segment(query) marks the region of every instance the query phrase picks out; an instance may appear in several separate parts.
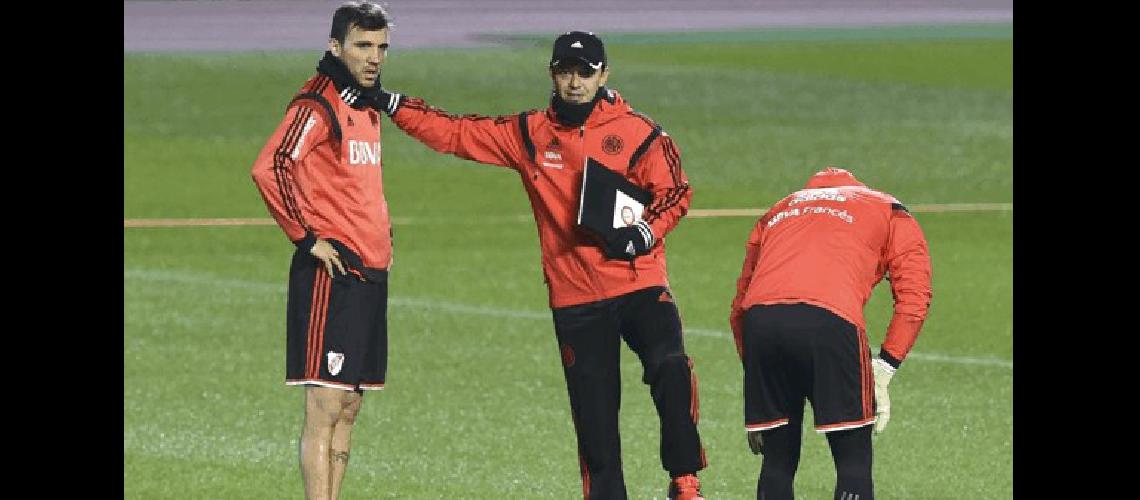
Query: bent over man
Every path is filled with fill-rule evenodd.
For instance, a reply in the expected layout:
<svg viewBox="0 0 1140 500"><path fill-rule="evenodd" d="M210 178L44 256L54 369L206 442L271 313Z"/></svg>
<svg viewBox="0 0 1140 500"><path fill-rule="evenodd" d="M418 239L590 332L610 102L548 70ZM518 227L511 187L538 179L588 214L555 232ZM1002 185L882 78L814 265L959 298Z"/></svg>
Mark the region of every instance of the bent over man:
<svg viewBox="0 0 1140 500"><path fill-rule="evenodd" d="M538 228L544 273L577 436L583 495L587 499L626 499L621 460L618 415L620 403L619 349L622 338L639 357L644 369L643 382L648 385L660 418L662 466L669 474L668 497L687 500L701 498L696 472L707 465L697 429L698 413L697 385L691 361L685 354L680 316L667 280L664 239L686 213L692 195L675 143L654 121L634 111L618 92L604 87L610 73L602 41L591 33L576 31L557 36L548 69L554 89L548 109L498 117L450 115L418 99L389 93L384 109L402 130L437 151L480 162L515 169L529 197ZM653 201L644 209L643 219L624 227L606 241L597 242L575 225L583 172L589 157L653 194Z"/></svg>
<svg viewBox="0 0 1140 500"><path fill-rule="evenodd" d="M335 11L327 50L316 71L289 102L285 117L261 151L252 168L252 177L273 217L296 247L290 268L287 313L286 385L305 385L305 415L299 453L306 494L309 499L337 499L349 456L350 436L365 390L383 390L387 363L387 280L392 258L389 215L381 175L380 122L374 103L380 92L379 78L388 45L388 18L381 6L366 2L347 2Z"/></svg>
<svg viewBox="0 0 1140 500"><path fill-rule="evenodd" d="M750 236L729 319L744 370L744 412L748 441L753 452L764 456L757 486L757 499L793 500L793 482L799 459L805 398L813 404L815 431L826 434L837 472L835 500L873 500L871 426L880 433L889 419L888 383L913 345L926 317L932 295L930 261L927 242L916 220L896 198L869 188L846 170L829 167L811 177L804 188L785 197L760 218ZM895 301L894 312L878 357L871 359L862 311L874 287L886 275Z"/></svg>

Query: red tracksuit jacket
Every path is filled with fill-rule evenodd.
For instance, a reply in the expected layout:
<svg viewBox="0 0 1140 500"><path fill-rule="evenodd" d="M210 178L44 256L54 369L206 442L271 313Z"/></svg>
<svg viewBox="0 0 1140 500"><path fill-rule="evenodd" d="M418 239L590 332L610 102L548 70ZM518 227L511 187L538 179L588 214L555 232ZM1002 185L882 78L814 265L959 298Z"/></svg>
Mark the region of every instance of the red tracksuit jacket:
<svg viewBox="0 0 1140 500"><path fill-rule="evenodd" d="M803 302L823 307L857 326L860 336L865 334L864 307L874 287L887 273L894 299L894 312L881 349L900 363L911 349L926 317L931 299L931 267L927 243L918 223L894 197L868 188L846 170L829 168L814 175L803 189L785 197L760 218L748 240L743 268L737 283L737 293L733 301L730 321L739 352L741 345L741 324L743 313L752 305Z"/></svg>
<svg viewBox="0 0 1140 500"><path fill-rule="evenodd" d="M474 115L457 116L426 105L421 99L405 97L392 115L393 122L407 133L436 151L483 163L507 167L517 171L530 199L540 238L543 271L549 290L549 305L554 308L603 300L651 286L668 286L664 246L665 236L686 213L692 194L674 141L649 118L634 111L615 90L599 89L605 93L581 127L560 125L551 109L494 117ZM575 227L583 170L589 156L654 194L653 201L643 215L657 240L649 254L635 258L633 270L629 262L609 259L585 230Z"/></svg>
<svg viewBox="0 0 1140 500"><path fill-rule="evenodd" d="M290 239L296 243L307 241L310 247L314 238L334 239L343 243L360 257L365 268L388 269L392 260L391 228L387 203L383 191L379 113L371 108L354 109L346 103L328 77L318 74L307 81L297 94L314 93L325 98L337 117L333 123L322 105L308 99L294 101L288 108L285 117L262 149L252 167L252 176L271 214ZM335 136L339 126L340 137Z"/></svg>

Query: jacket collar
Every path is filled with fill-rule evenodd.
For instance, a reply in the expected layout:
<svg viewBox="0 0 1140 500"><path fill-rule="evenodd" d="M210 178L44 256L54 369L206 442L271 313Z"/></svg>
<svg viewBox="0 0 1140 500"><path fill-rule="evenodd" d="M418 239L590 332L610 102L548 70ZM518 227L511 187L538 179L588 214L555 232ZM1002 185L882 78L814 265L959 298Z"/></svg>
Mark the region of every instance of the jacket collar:
<svg viewBox="0 0 1140 500"><path fill-rule="evenodd" d="M813 175L805 185L805 189L826 188L848 186L857 186L866 187L866 185L856 179L854 175L845 169L829 166Z"/></svg>
<svg viewBox="0 0 1140 500"><path fill-rule="evenodd" d="M371 88L361 87L341 60L327 50L317 65L317 72L330 78L343 101L354 109L360 109L372 106L378 100L381 89L379 82Z"/></svg>
<svg viewBox="0 0 1140 500"><path fill-rule="evenodd" d="M551 94L551 105L546 111L548 118L559 125L566 127L578 127L584 125L591 128L609 121L614 118L631 110L630 107L616 90L601 86L591 103L576 105L565 103L555 94ZM562 120L567 114L566 106L578 107L579 113L584 109L584 117L575 122L574 111L570 112L569 120Z"/></svg>

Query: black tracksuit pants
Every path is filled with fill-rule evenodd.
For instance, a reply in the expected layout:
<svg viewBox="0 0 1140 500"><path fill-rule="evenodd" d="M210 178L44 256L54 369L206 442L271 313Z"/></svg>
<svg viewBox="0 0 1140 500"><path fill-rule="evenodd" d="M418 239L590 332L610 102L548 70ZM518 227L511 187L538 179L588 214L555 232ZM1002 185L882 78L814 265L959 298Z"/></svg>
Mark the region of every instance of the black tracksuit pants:
<svg viewBox="0 0 1140 500"><path fill-rule="evenodd" d="M620 339L624 340L639 357L644 369L643 382L648 385L660 419L661 431L660 454L663 467L672 476L695 472L707 466L697 429L699 410L696 378L691 361L685 354L679 312L667 287L651 287L613 298L585 304L553 309L555 329L561 352L575 430L577 435L584 496L588 499L627 499L622 470L618 416L621 394L619 359Z"/></svg>

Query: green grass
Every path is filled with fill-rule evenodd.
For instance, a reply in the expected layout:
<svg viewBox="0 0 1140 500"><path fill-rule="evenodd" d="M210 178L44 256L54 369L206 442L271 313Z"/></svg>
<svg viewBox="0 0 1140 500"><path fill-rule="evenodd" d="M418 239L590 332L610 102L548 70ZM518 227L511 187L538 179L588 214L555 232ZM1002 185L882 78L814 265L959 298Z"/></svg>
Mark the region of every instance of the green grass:
<svg viewBox="0 0 1140 500"><path fill-rule="evenodd" d="M1006 202L1012 200L1012 138L1011 43L1009 39L896 42L831 42L612 46L611 85L673 135L681 150L684 167L694 186L693 208L750 207L768 204L801 185L809 174L831 163L850 168L867 181L911 204L942 202ZM132 217L216 216L256 216L266 213L261 200L250 191L249 166L281 117L286 99L313 70L315 54L124 55L125 216ZM393 51L386 67L385 85L457 113L506 114L545 106L550 83L544 72L546 48ZM466 178L517 197L466 197L466 183L454 183L454 168L471 163L434 153L385 122L385 178L393 213L444 215L474 199L473 213L526 214L525 198L510 175L477 167Z"/></svg>
<svg viewBox="0 0 1140 500"><path fill-rule="evenodd" d="M487 491L508 498L576 498L580 491L575 444L532 223L504 216L529 214L528 202L513 172L436 155L385 123L385 183L393 215L415 221L396 225L396 263L391 275L389 388L365 396L342 498L477 498ZM695 193L693 208L754 207L770 204L826 163L841 164L908 203L1012 202L1010 43L1009 39L736 41L610 45L614 86L676 137ZM292 247L277 227L124 229L124 498L299 498L302 491L297 454L303 391L283 386L285 281ZM1012 213L917 214L933 253L935 295L930 315L913 353L892 384L893 417L887 432L875 439L876 488L881 498L1010 498L1012 494ZM124 55L124 217L265 217L266 211L249 178L249 165L279 119L286 99L315 66L315 53ZM752 499L761 459L750 454L743 439L739 365L725 319L753 218L685 219L668 240L671 282L689 332L686 343L700 379L701 431L711 467L700 475L710 498ZM508 113L544 105L546 48L392 51L386 84L457 112ZM630 498L662 498L666 481L657 457L658 423L635 356L623 350L623 457ZM835 478L824 437L808 431L796 484L799 498L827 498ZM868 307L868 332L876 350L889 319L890 293L880 284Z"/></svg>

